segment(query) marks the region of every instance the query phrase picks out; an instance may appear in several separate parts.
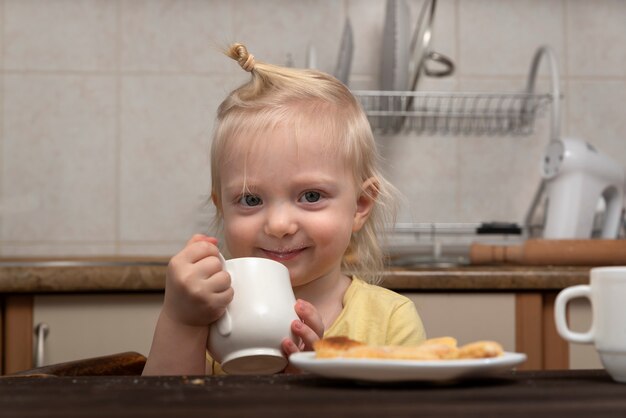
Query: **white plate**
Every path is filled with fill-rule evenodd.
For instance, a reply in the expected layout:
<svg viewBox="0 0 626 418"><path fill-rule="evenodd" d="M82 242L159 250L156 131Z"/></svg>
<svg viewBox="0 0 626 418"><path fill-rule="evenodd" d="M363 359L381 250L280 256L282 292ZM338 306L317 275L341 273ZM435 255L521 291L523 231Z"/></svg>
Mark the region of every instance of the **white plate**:
<svg viewBox="0 0 626 418"><path fill-rule="evenodd" d="M493 358L428 361L332 358L328 359L315 359L315 352L303 352L290 355L290 362L302 370L325 377L384 382L415 381L444 381L492 376L510 369L515 366L524 362L527 358L526 354L522 353L505 352L502 356Z"/></svg>

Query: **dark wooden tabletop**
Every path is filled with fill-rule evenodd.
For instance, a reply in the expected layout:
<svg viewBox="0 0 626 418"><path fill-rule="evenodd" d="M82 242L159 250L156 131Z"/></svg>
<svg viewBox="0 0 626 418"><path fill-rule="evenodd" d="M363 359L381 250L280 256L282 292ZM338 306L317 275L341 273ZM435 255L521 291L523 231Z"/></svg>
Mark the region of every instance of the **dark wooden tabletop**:
<svg viewBox="0 0 626 418"><path fill-rule="evenodd" d="M307 375L177 377L24 377L0 378L0 417L151 417L242 417L251 418L312 417L321 418L344 417L481 417L530 418L621 417L626 416L626 384L614 383L603 370L586 371L558 371L512 372L495 379L477 380L440 384L413 383L391 384L375 384L319 378Z"/></svg>

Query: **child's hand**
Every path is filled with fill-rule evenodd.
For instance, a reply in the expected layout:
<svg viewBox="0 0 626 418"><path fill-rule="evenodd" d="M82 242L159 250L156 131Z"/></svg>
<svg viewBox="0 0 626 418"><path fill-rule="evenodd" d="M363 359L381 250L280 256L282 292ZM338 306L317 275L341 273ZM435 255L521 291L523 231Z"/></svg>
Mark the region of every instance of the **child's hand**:
<svg viewBox="0 0 626 418"><path fill-rule="evenodd" d="M297 346L290 338L285 338L282 342L282 349L287 357L294 353L302 351L312 351L314 342L323 337L324 331L324 325L321 316L315 307L310 303L301 299L298 299L295 306L295 310L300 320L294 320L291 325L291 330L296 338L301 341ZM299 371L290 364L285 370L286 373L292 373Z"/></svg>
<svg viewBox="0 0 626 418"><path fill-rule="evenodd" d="M228 304L232 301L234 293L229 274L222 269L221 263L218 257L219 251L216 246L217 240L197 233L191 238L183 249L170 260L167 271L165 296L163 311L172 321L189 326L206 326L212 323L222 316Z"/></svg>

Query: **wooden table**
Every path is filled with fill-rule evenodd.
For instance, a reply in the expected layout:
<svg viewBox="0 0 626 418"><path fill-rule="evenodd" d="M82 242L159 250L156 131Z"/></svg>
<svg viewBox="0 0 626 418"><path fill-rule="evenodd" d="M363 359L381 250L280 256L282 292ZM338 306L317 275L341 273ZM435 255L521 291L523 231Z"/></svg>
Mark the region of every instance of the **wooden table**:
<svg viewBox="0 0 626 418"><path fill-rule="evenodd" d="M319 378L311 375L234 376L188 378L184 377L0 377L0 416L20 418L34 416L57 417L148 417L152 418L181 416L192 417L266 417L324 417L444 417L448 418L468 416L486 417L527 418L621 417L626 415L626 384L615 383L603 370L583 371L530 371L511 372L495 379L466 381L452 384L405 383L399 384L372 384Z"/></svg>

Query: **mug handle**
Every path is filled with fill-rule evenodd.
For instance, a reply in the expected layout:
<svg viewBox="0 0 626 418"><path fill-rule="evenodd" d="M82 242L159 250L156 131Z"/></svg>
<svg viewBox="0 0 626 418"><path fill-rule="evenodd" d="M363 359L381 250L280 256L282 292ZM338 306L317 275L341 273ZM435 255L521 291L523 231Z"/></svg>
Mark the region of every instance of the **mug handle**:
<svg viewBox="0 0 626 418"><path fill-rule="evenodd" d="M217 321L216 326L218 331L220 335L224 336L228 336L232 331L232 319L227 307L224 313ZM226 266L226 262L224 258L221 253L218 253L218 257L222 265L222 268L227 271ZM231 284L233 279L231 274Z"/></svg>
<svg viewBox="0 0 626 418"><path fill-rule="evenodd" d="M424 64L424 74L427 76L439 78L451 75L454 71L455 67L453 61L445 55L438 53L434 51L430 51L427 55ZM427 64L429 60L438 63L444 67L438 70L429 68Z"/></svg>
<svg viewBox="0 0 626 418"><path fill-rule="evenodd" d="M587 298L591 303L590 290L590 286L586 285L578 285L564 289L558 294L555 302L554 315L555 322L558 333L566 340L577 343L592 343L594 339L594 335L595 331L593 321L589 330L584 333L574 332L569 329L566 318L566 308L570 300L577 298Z"/></svg>

